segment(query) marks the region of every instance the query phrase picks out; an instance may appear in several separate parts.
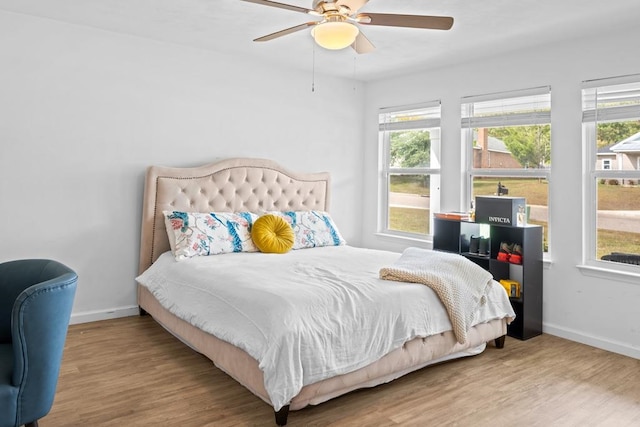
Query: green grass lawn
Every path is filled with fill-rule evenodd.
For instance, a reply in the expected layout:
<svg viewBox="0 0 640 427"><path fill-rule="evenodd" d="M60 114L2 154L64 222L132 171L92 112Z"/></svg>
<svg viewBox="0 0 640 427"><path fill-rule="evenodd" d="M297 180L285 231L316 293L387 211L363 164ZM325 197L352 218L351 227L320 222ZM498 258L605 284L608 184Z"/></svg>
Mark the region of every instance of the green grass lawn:
<svg viewBox="0 0 640 427"><path fill-rule="evenodd" d="M625 187L618 185L611 185L599 183L598 186L598 208L601 210L640 210L640 184L632 187Z"/></svg>
<svg viewBox="0 0 640 427"><path fill-rule="evenodd" d="M632 253L636 254L640 253L640 233L635 233L610 230L598 230L597 237L597 258L599 259L604 255L609 254L613 252Z"/></svg>
<svg viewBox="0 0 640 427"><path fill-rule="evenodd" d="M507 188L509 192L508 196L513 197L524 197L528 205L538 205L547 206L548 202L548 181L536 178L508 179L486 178L478 179L477 177L474 181L473 195L493 195L496 193L498 182Z"/></svg>
<svg viewBox="0 0 640 427"><path fill-rule="evenodd" d="M544 180L527 178L519 179L507 179L488 178L474 180L474 195L490 195L495 193L498 182L509 189L509 196L520 197L525 197L528 204L548 206L548 183ZM640 185L628 187L598 183L598 205L600 210L640 210ZM640 233L623 232L607 230L599 230L597 235L598 241L598 258L612 252L638 253L640 246ZM429 226L429 218L430 212L426 210L405 208L391 208L389 217L391 229L426 235L430 233ZM425 195L429 196L429 186L424 183L421 177L413 176L393 176L391 180L391 191L395 192ZM543 227L543 241L546 249L548 244L547 223L543 222L529 221Z"/></svg>
<svg viewBox="0 0 640 427"><path fill-rule="evenodd" d="M503 179L492 178L488 179L475 179L474 184L474 195L490 195L495 194L498 182L509 189L509 196L520 197L525 197L528 204L547 206L548 202L548 181L533 178L519 179ZM627 187L598 183L599 210L640 210L640 185ZM429 196L430 191L429 186L424 184L422 180L412 176L393 176L390 185L390 192L417 194Z"/></svg>
<svg viewBox="0 0 640 427"><path fill-rule="evenodd" d="M428 181L425 181L424 177L420 175L392 175L390 181L390 191L398 193L417 194L425 196L430 196L430 186Z"/></svg>
<svg viewBox="0 0 640 427"><path fill-rule="evenodd" d="M429 226L430 210L421 209L403 208L391 207L389 213L389 229L427 235L430 234Z"/></svg>
<svg viewBox="0 0 640 427"><path fill-rule="evenodd" d="M527 204L548 206L548 185L547 181L533 178L519 179L501 179L492 178L488 179L476 179L474 182L474 195L490 195L495 194L498 182L509 189L509 196L520 197L526 197ZM629 187L625 187L618 185L613 185L598 183L598 208L601 210L640 210L640 185Z"/></svg>

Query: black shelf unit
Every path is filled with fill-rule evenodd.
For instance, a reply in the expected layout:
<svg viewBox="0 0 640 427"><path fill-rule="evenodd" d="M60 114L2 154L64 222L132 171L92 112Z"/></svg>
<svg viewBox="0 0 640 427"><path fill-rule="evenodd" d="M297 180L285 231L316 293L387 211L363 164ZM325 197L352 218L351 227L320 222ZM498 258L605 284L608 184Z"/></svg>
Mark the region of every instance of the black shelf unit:
<svg viewBox="0 0 640 427"><path fill-rule="evenodd" d="M434 218L433 249L457 253L472 261L490 272L497 281L504 279L515 280L521 284L520 297L511 297L510 301L517 317L508 327L508 335L523 340L542 334L542 269L542 227L537 225L509 226L494 224L488 224L490 241L490 253L486 255L469 253L470 240L471 236L479 236L481 223L450 219ZM517 243L522 246L522 264L515 264L496 260L502 242Z"/></svg>

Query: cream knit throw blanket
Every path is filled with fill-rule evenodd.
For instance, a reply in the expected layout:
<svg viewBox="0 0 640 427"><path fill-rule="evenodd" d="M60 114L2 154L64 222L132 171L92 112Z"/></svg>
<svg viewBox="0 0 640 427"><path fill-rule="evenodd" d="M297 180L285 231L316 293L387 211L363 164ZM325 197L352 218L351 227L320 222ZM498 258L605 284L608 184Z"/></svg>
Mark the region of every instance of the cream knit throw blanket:
<svg viewBox="0 0 640 427"><path fill-rule="evenodd" d="M493 277L490 273L462 256L455 254L411 247L406 249L398 260L390 267L380 269L380 279L417 283L427 285L436 292L446 309L453 327L454 334L458 342L464 344L467 340L467 332L471 326L476 311L481 305L486 303L486 295Z"/></svg>

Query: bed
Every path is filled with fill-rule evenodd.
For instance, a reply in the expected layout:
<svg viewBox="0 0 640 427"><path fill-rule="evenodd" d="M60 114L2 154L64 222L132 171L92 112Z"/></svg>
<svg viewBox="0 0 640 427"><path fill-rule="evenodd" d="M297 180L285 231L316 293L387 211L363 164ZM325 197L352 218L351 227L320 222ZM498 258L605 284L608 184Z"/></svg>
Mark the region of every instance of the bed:
<svg viewBox="0 0 640 427"><path fill-rule="evenodd" d="M261 214L269 212L329 212L330 178L328 173L292 173L272 161L263 159L233 158L194 168L148 167L144 191L138 285L138 302L141 314L150 314L156 321L190 347L206 356L220 369L274 408L276 425L285 425L290 411L318 404L357 389L379 385L431 364L480 353L492 340L500 349L504 344L507 326L514 316L503 288L498 283L490 283L492 305L476 317L461 343L447 319L441 320L444 309L431 289L418 284L380 280L378 270L393 263L401 254L352 247L341 242L333 246L294 250L284 254L244 252L190 258L187 262L176 261L167 233L165 212L251 212ZM348 325L362 325L363 306L380 322L363 322L376 325L371 337L346 346L336 343ZM305 312L318 307L322 310L319 319L293 332L287 330L294 318L305 323ZM326 288L340 294L340 318L324 305ZM315 344L304 341L307 329L318 331L325 323L337 328L316 340ZM431 318L429 326L415 326L409 312L414 300L419 315ZM312 363L331 365L309 369L299 365L313 353L323 353L323 360ZM391 335L390 329L400 329L398 323L409 323L405 338L391 337L387 343L377 337ZM245 322L251 339L240 342L231 334ZM365 295L365 302L354 301L351 297L371 291L377 296ZM274 323L278 332L265 332L261 323ZM213 284L195 285L204 276L214 277ZM240 288L247 299L228 294L232 288ZM184 292L175 290L176 283L187 285ZM224 319L214 318L218 313L226 313ZM270 339L283 341L271 346ZM298 308L304 313L288 314ZM236 282L241 271L246 277ZM285 301L281 294L294 298Z"/></svg>

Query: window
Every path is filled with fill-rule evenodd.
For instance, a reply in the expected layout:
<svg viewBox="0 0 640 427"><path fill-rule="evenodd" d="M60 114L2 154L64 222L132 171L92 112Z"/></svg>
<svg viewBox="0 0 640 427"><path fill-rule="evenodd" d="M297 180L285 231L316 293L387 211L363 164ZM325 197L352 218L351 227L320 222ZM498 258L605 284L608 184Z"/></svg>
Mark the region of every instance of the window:
<svg viewBox="0 0 640 427"><path fill-rule="evenodd" d="M595 265L606 262L608 267L622 270L639 271L640 257L640 75L583 82L583 143L587 150L585 157L585 263ZM608 161L599 161L602 155L608 156Z"/></svg>
<svg viewBox="0 0 640 427"><path fill-rule="evenodd" d="M410 108L406 107L397 109L382 109L379 114L380 176L379 186L380 192L379 231L383 233L408 237L425 238L431 234L432 225L431 212L439 209L440 167L440 102L438 101Z"/></svg>
<svg viewBox="0 0 640 427"><path fill-rule="evenodd" d="M465 147L468 182L467 199L470 206L477 196L488 195L504 195L527 198L527 223L543 225L544 234L544 250L548 251L548 200L549 178L551 167L551 127L550 123L551 103L549 86L525 90L462 98L462 139Z"/></svg>

